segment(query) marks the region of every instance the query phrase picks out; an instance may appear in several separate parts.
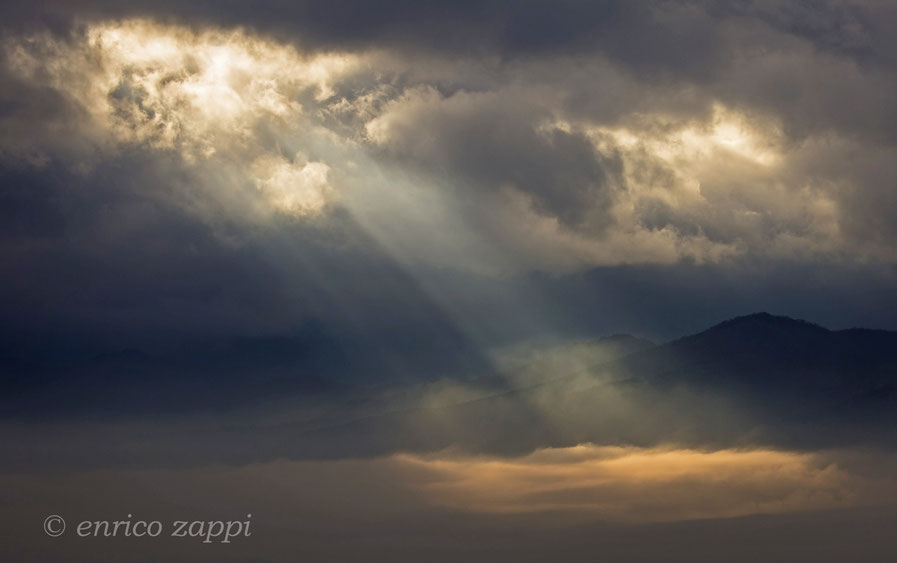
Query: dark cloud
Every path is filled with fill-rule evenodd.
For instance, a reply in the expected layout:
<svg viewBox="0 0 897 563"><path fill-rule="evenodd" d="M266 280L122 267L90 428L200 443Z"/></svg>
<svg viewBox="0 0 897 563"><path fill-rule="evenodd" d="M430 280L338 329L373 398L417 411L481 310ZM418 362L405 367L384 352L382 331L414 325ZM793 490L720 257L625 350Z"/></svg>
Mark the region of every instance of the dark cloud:
<svg viewBox="0 0 897 563"><path fill-rule="evenodd" d="M611 220L607 213L614 191L622 188L622 164L617 155L596 153L593 145L582 133L556 130L539 131L539 127L549 116L540 108L524 101L514 101L512 93L479 95L460 93L446 99L432 89L409 94L368 125L368 133L387 155L415 165L422 164L430 171L451 170L457 175L456 184L470 184L470 189L480 191L510 187L521 191L533 199L533 210L556 218L567 227L576 228L589 218L592 224L586 226L600 231Z"/></svg>
<svg viewBox="0 0 897 563"><path fill-rule="evenodd" d="M879 65L893 68L895 63L893 34L888 31L897 17L894 7L890 2L876 0L851 2L838 0L800 3L791 3L771 1L757 1L737 3L719 3L713 7L723 13L757 18L779 30L807 39L820 49L847 56L865 65Z"/></svg>
<svg viewBox="0 0 897 563"><path fill-rule="evenodd" d="M261 2L251 9L240 3L197 2L186 6L177 2L143 3L84 2L75 7L60 3L45 3L32 7L10 6L6 10L10 18L35 24L83 16L88 18L146 16L181 19L196 24L207 24L248 26L317 47L365 47L378 44L411 46L476 53L497 49L508 54L562 50L600 44L613 48L634 40L626 37L622 29L638 28L654 41L658 48L641 50L657 57L668 57L663 48L677 39L688 39L676 31L667 29L652 7L611 0L593 3L566 1L549 6L538 2L486 2L466 1L443 5L405 1L378 3L343 0L335 2L282 2L273 0ZM702 49L693 51L703 59L712 55ZM667 15L682 12L674 7L667 10ZM691 45L701 46L699 36Z"/></svg>
<svg viewBox="0 0 897 563"><path fill-rule="evenodd" d="M41 389L40 382L52 381L42 404L28 403L37 410L73 407L107 409L162 408L229 403L328 381L380 381L488 371L488 363L402 269L393 263L344 216L341 227L329 222L327 228L287 221L275 230L251 233L242 223L226 225L233 239L220 238L207 224L163 198L172 174L158 175L158 161L140 154L108 162L82 177L51 167L38 172L7 171L2 178L9 221L4 222L2 292L5 304L2 317L4 371L6 389ZM357 242L350 250L339 250L347 238ZM202 390L214 382L211 392Z"/></svg>
<svg viewBox="0 0 897 563"><path fill-rule="evenodd" d="M173 1L112 3L101 0L77 4L46 2L31 6L6 6L7 20L42 25L76 18L155 17L211 25L246 26L314 47L330 48L384 46L417 47L473 54L495 51L509 57L540 55L561 52L602 52L626 65L643 71L704 76L728 62L734 51L726 25L742 26L757 21L782 32L810 40L821 47L860 58L871 58L891 64L887 23L895 16L886 2L823 1L797 4L764 1L731 3L698 1L682 3L656 2L636 4L614 0L595 2L564 1L547 4L539 2L473 1L454 2L449 5L401 1L374 3L350 0L332 2L267 0L250 7L234 2L195 2L185 5Z"/></svg>

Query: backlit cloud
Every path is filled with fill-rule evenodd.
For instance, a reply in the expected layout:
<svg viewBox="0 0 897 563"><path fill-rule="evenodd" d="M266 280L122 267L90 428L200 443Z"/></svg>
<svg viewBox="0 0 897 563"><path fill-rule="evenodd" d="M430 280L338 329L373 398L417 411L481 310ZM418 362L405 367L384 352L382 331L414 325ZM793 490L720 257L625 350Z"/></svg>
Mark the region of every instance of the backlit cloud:
<svg viewBox="0 0 897 563"><path fill-rule="evenodd" d="M72 109L48 114L32 135L6 137L2 144L6 156L38 166L60 159L80 169L134 146L177 155L193 187L182 199L213 224L228 219L266 221L272 211L299 216L322 215L329 204L347 207L375 238L401 260L497 272L533 268L561 271L625 263L719 262L743 256L889 260L895 250L883 240L872 240L856 217L861 191L880 197L892 167L882 159L870 169L846 163L835 175L825 173L832 145L867 154L854 131L807 132L794 124L798 114L780 113L760 96L746 103L729 89L742 78L735 67L691 83L651 82L625 71L625 64L599 53L588 62L559 52L530 60L451 58L432 53L414 54L386 48L302 52L297 46L246 31L207 26L198 29L141 19L86 21L82 30L66 38L47 32L6 37L6 71L26 88L48 90ZM781 64L797 60L826 69L825 78L837 75L846 63L834 55L813 54L799 38L768 42ZM752 38L741 29L732 39L743 73L763 76L775 70L749 49ZM850 70L858 80L880 85L889 78L881 70ZM776 37L776 31L754 23L762 38ZM425 230L435 223L443 226L438 241ZM587 104L582 97L589 88L596 94ZM53 135L62 129L75 137Z"/></svg>

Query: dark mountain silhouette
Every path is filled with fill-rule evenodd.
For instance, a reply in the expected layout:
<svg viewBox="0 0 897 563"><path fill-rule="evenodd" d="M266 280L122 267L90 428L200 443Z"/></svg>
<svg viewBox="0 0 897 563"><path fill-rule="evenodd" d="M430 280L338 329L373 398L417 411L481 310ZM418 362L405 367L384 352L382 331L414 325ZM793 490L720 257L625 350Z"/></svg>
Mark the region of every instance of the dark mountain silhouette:
<svg viewBox="0 0 897 563"><path fill-rule="evenodd" d="M861 329L833 331L801 320L761 313L731 319L697 334L646 349L633 338L634 351L590 366L587 374L547 374L543 383L509 390L460 403L434 408L385 413L319 429L317 434L304 435L300 450L338 457L348 450L370 455L405 449L437 449L457 444L475 450L513 454L547 446L573 445L584 442L644 445L678 443L724 447L761 443L779 446L823 447L853 444L897 445L897 332Z"/></svg>
<svg viewBox="0 0 897 563"><path fill-rule="evenodd" d="M765 401L768 406L839 404L885 401L894 400L897 381L897 332L863 329L833 331L805 321L761 312L728 320L697 334L677 340L623 360L617 368L632 375L661 385L690 384L722 389Z"/></svg>
<svg viewBox="0 0 897 563"><path fill-rule="evenodd" d="M164 362L133 351L94 358L85 369L54 373L46 388L31 384L27 394L5 393L5 416L29 416L37 412L63 415L89 411L91 416L131 412L166 412L163 406L180 397L180 411L210 405L209 385L217 386L217 403L227 407L250 403L254 398L299 396L313 392L337 408L323 410L337 414L281 430L289 436L293 454L278 450L278 454L309 456L375 455L398 450L437 449L455 444L491 452L520 452L543 446L572 445L583 442L648 445L669 442L729 446L743 442L806 446L897 442L897 332L862 329L832 331L804 321L761 313L728 320L697 334L659 345L625 335L564 345L551 354L577 353L595 363L576 367L575 373L561 373L552 357L527 364L527 378L501 377L484 370L481 377L470 378L471 370L456 372L465 377L434 382L423 378L413 385L353 386L314 383L315 363L301 358L300 351L315 351L320 366L327 366L320 347L298 347L281 340L226 348L217 355L197 355L185 350L179 362ZM116 377L139 379L140 385L122 382L104 395L91 392ZM466 389L463 394L442 393L455 385ZM415 398L445 396L448 401L420 401Z"/></svg>

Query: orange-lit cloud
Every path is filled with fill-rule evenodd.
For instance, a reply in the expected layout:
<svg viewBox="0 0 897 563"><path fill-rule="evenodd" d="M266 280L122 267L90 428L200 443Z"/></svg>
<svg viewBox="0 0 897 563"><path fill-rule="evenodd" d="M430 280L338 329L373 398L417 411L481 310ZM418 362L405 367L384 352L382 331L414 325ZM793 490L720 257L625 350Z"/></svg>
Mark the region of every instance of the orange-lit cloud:
<svg viewBox="0 0 897 563"><path fill-rule="evenodd" d="M518 513L552 511L571 511L588 513L614 520L638 522L685 520L844 507L868 500L868 484L857 478L824 455L763 449L706 451L668 448L647 449L628 447L581 445L576 447L542 449L524 457L508 459L469 456L437 455L399 455L396 461L414 471L414 481L422 495L436 504L466 511L493 513Z"/></svg>

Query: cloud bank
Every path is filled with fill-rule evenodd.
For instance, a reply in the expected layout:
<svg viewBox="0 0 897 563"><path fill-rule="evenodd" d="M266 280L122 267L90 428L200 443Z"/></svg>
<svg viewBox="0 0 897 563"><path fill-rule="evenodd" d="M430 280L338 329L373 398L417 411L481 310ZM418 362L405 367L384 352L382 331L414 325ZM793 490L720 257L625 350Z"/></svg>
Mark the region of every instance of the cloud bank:
<svg viewBox="0 0 897 563"><path fill-rule="evenodd" d="M531 15L527 9L510 16L497 44L484 43L472 53L409 48L419 37L337 45L310 34L286 41L273 17L267 35L204 18L195 28L147 19L89 19L89 9L64 33L47 30L5 34L4 76L11 83L3 151L6 162L39 169L54 163L79 172L135 149L163 155L185 183L166 195L207 223L270 224L272 212L301 218L347 210L388 253L404 262L495 272L535 269L567 272L595 266L633 263L718 262L746 256L837 261L894 261L888 200L894 174L893 93L897 85L893 65L862 50L833 47L831 37L788 26L797 16L759 5L737 11L697 3L675 6L661 2L628 9L609 3L586 15L582 6L566 6L542 25L546 42L518 43L514 29ZM848 22L833 8L835 32L875 45L873 16L890 14L878 4L855 5ZM577 15L600 29L605 12L614 14L617 31L604 35L566 27ZM628 24L643 43L631 45L619 37Z"/></svg>

